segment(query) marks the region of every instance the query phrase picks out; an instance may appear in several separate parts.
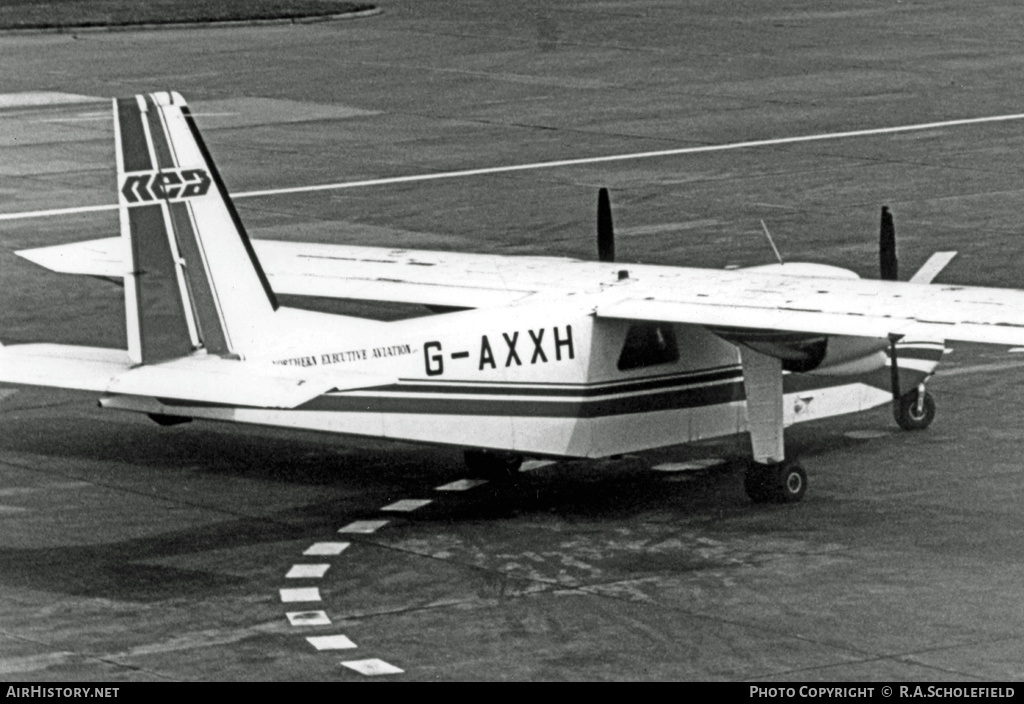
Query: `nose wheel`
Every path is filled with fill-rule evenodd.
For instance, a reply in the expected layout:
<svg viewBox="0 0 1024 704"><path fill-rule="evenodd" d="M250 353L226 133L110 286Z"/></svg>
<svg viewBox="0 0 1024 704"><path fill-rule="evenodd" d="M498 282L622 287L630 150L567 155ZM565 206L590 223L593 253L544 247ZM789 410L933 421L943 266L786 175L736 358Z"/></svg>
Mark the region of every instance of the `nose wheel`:
<svg viewBox="0 0 1024 704"><path fill-rule="evenodd" d="M780 463L766 464L751 462L746 469L744 481L745 489L748 496L754 503L794 503L802 500L807 488L807 476L800 464L790 459Z"/></svg>
<svg viewBox="0 0 1024 704"><path fill-rule="evenodd" d="M897 423L903 430L912 431L925 429L931 424L935 417L936 407L933 397L925 390L923 385L900 397L894 407L894 416Z"/></svg>

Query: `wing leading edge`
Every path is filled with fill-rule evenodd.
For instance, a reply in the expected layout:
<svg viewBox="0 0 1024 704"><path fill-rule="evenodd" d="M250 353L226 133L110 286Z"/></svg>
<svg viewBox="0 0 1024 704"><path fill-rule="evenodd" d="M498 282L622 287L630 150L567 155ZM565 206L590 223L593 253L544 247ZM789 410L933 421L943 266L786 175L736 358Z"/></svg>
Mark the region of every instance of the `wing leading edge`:
<svg viewBox="0 0 1024 704"><path fill-rule="evenodd" d="M884 338L890 335L1010 345L1024 344L1024 291L1018 290L825 277L783 275L776 273L734 271L726 272L686 269L639 281L618 291L610 291L595 308L595 316L607 318L652 320L695 324L711 328L749 329Z"/></svg>

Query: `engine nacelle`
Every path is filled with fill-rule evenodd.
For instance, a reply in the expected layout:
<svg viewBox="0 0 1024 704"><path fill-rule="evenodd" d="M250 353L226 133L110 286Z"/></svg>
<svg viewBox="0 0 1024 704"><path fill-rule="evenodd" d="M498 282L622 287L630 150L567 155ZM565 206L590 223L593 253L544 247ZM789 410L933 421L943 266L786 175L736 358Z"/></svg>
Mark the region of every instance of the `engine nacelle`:
<svg viewBox="0 0 1024 704"><path fill-rule="evenodd" d="M875 371L886 366L889 343L888 339L850 336L828 336L803 333L730 329L713 331L728 341L748 347L756 351L782 360L783 369L792 372L839 376L860 374ZM831 278L860 278L855 272L835 266L810 263L787 263L750 267L749 270L784 274L788 276L801 276Z"/></svg>
<svg viewBox="0 0 1024 704"><path fill-rule="evenodd" d="M780 359L784 370L792 372L834 376L855 375L871 372L886 367L889 343L887 339L845 336L816 336L787 333L775 335L774 339L766 335L757 335L755 340L743 335L730 334L727 339L750 348L758 352Z"/></svg>

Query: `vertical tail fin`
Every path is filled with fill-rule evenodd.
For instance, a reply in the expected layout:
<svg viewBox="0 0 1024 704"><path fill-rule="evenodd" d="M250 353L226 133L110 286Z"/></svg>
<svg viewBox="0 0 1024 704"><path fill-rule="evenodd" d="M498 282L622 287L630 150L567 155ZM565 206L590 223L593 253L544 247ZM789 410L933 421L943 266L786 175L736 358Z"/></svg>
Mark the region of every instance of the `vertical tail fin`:
<svg viewBox="0 0 1024 704"><path fill-rule="evenodd" d="M114 101L116 145L121 231L131 269L125 280L129 356L137 364L150 364L203 351L221 356L243 356L269 334L277 302L236 211L184 99L176 93L158 93Z"/></svg>

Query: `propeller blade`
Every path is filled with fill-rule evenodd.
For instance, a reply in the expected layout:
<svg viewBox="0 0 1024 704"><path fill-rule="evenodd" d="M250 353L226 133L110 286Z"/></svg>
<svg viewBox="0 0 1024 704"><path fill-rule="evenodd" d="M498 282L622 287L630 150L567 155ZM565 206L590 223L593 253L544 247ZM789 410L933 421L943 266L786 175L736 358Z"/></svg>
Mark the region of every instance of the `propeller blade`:
<svg viewBox="0 0 1024 704"><path fill-rule="evenodd" d="M881 213L879 248L880 264L880 273L881 279L894 281L898 279L898 265L894 224L893 218L888 207L883 206Z"/></svg>
<svg viewBox="0 0 1024 704"><path fill-rule="evenodd" d="M609 193L607 188L601 188L599 192L597 218L598 258L600 262L615 262L615 255L614 230L613 225Z"/></svg>

